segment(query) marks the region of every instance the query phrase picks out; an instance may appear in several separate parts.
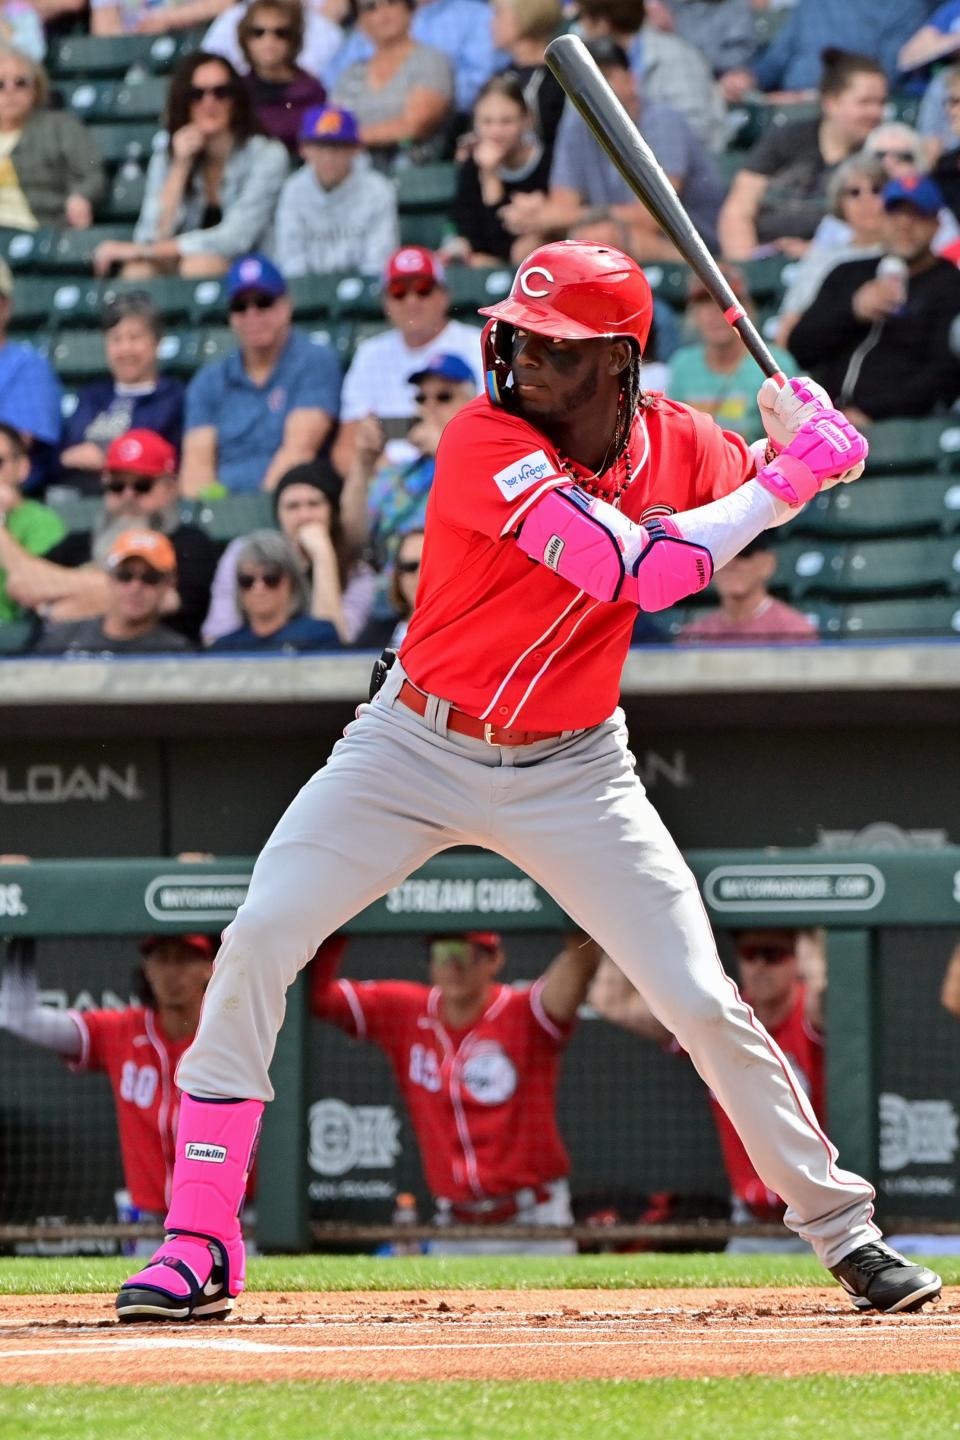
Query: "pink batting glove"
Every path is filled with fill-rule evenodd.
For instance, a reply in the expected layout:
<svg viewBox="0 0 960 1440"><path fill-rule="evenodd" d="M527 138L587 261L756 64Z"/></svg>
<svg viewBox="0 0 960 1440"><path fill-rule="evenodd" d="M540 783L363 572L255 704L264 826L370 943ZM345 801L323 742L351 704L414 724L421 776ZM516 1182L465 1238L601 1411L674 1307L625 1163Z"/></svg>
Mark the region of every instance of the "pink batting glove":
<svg viewBox="0 0 960 1440"><path fill-rule="evenodd" d="M865 461L869 451L868 441L838 410L821 408L803 424L789 444L774 460L759 470L756 478L774 496L792 506L804 504L817 494L824 482L845 472Z"/></svg>
<svg viewBox="0 0 960 1440"><path fill-rule="evenodd" d="M832 407L832 402L826 391L809 377L790 378L782 387L771 378L766 379L759 389L757 400L762 422L769 441L777 451L784 449L804 423L818 410Z"/></svg>

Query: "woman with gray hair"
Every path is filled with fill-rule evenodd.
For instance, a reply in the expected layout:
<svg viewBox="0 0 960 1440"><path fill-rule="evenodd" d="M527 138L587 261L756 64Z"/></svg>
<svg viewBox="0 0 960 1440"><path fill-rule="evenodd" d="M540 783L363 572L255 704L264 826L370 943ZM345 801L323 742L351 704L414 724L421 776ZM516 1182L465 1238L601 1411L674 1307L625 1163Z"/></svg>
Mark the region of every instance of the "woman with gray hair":
<svg viewBox="0 0 960 1440"><path fill-rule="evenodd" d="M179 452L182 437L184 389L179 380L158 374L158 352L163 326L151 298L143 289L112 293L102 308L100 320L110 378L95 381L80 389L75 410L65 422L61 455L64 482L85 493L98 494L108 444L131 429L148 429L162 436Z"/></svg>
<svg viewBox="0 0 960 1440"><path fill-rule="evenodd" d="M838 165L831 176L827 190L827 214L818 229L805 256L792 267L792 274L781 304L775 335L776 342L786 347L796 322L813 301L828 273L841 262L883 255L882 239L884 215L882 191L888 177L880 158L861 150Z"/></svg>
<svg viewBox="0 0 960 1440"><path fill-rule="evenodd" d="M326 560L314 557L312 594L296 552L285 536L274 530L260 530L250 535L238 550L236 572L236 602L245 624L218 639L210 647L213 652L247 652L276 651L289 653L341 649L341 643L335 621L340 611L340 592L336 558L332 545Z"/></svg>

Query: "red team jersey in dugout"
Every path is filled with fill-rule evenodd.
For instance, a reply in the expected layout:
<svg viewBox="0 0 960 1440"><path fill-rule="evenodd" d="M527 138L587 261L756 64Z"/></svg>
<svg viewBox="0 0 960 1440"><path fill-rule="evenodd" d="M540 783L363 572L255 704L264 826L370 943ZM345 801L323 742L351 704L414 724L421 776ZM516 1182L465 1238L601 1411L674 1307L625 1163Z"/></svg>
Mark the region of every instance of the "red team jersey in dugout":
<svg viewBox="0 0 960 1440"><path fill-rule="evenodd" d="M548 490L571 481L547 438L522 418L479 397L468 404L446 427L438 451L435 477L428 502L424 553L416 606L400 654L405 671L420 690L441 696L469 714L501 727L548 731L585 728L604 721L618 704L620 678L637 612L632 602L599 602L542 565L534 563L510 540L530 506ZM694 508L733 491L756 472L753 456L739 437L722 431L710 417L657 395L637 414L629 442L631 481L619 504L625 516L637 522L654 507L676 512Z"/></svg>
<svg viewBox="0 0 960 1440"><path fill-rule="evenodd" d="M452 1031L440 1018L440 989L410 982L337 980L329 983L319 965L313 979L312 1010L315 1015L381 1048L389 1058L415 1132L427 1184L432 1194L456 1204L500 1196L566 1176L571 1168L556 1122L556 1093L562 1052L572 1032L572 1025L555 1022L544 1011L541 999L542 981L523 991L496 984L490 1004L474 1025L466 1031Z"/></svg>
<svg viewBox="0 0 960 1440"><path fill-rule="evenodd" d="M783 1022L768 1032L785 1055L810 1101L822 1125L825 1117L824 1094L824 1051L822 1034L812 1027L806 1016L806 990L801 985L791 1011ZM722 1150L726 1172L733 1192L758 1220L782 1217L784 1203L760 1181L732 1124L711 1092L710 1098Z"/></svg>
<svg viewBox="0 0 960 1440"><path fill-rule="evenodd" d="M173 1042L162 1032L153 1011L139 1006L121 1010L69 1011L81 1037L82 1052L72 1069L106 1072L112 1088L117 1117L124 1175L134 1205L145 1212L164 1213L169 1203L175 1151L176 1126L179 1109L179 1093L174 1083L175 1068L194 1037L190 1036Z"/></svg>

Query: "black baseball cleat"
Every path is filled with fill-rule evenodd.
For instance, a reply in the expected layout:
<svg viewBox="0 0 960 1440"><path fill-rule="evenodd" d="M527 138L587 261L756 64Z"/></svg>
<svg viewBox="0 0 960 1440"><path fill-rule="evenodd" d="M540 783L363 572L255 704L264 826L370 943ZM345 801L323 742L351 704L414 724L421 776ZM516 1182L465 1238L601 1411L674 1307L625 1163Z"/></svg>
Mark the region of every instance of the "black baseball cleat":
<svg viewBox="0 0 960 1440"><path fill-rule="evenodd" d="M871 1308L884 1313L907 1313L920 1310L925 1303L939 1299L942 1287L941 1278L930 1269L910 1262L883 1242L877 1241L860 1246L831 1268L831 1272L853 1298L857 1309L864 1310Z"/></svg>

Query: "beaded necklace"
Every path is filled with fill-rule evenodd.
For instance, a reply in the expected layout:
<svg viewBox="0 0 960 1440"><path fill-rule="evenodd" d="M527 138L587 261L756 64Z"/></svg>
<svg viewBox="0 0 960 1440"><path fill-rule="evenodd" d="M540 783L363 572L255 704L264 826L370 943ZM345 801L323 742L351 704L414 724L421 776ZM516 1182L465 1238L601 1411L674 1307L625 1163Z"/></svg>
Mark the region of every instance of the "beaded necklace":
<svg viewBox="0 0 960 1440"><path fill-rule="evenodd" d="M561 467L574 480L578 487L619 509L621 496L631 483L633 469L629 447L626 447L612 465L601 472L589 472L565 457L560 457Z"/></svg>

